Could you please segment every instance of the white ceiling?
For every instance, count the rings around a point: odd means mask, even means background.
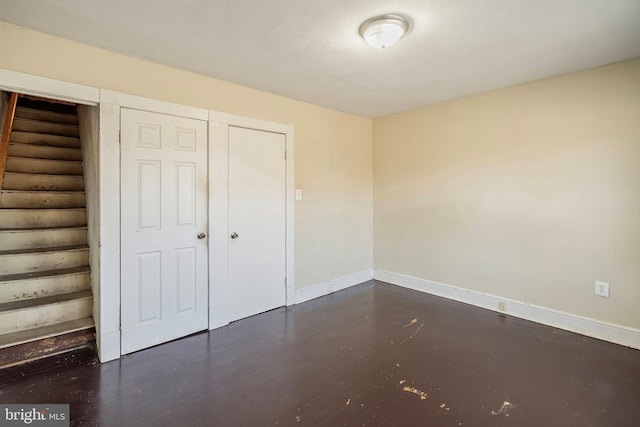
[[[640,56],[640,0],[251,0],[2,0],[0,20],[91,45],[339,110],[371,117],[381,116],[467,95],[607,64]],[[398,13],[409,17],[413,24],[407,37],[391,48],[380,50],[369,47],[358,35],[359,25],[369,17],[387,13]]]

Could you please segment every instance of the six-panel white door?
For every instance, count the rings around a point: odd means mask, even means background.
[[[229,322],[286,305],[285,267],[286,221],[286,179],[285,144],[286,138],[283,134],[229,126]]]
[[[121,353],[125,354],[207,329],[208,325],[208,295],[207,228],[207,122],[192,119],[122,108],[121,114]]]

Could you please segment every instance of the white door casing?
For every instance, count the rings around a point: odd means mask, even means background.
[[[229,126],[229,322],[283,306],[286,302],[286,286],[285,282],[286,270],[285,248],[286,242],[286,193],[285,134]]]
[[[198,238],[199,233],[207,233],[207,122],[157,113],[121,108],[121,354],[125,354],[206,329],[208,325],[208,289],[207,238]]]

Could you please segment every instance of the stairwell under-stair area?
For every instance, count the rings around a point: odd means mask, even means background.
[[[85,189],[77,108],[73,105],[12,94],[5,102],[8,106],[0,152],[0,368],[9,366],[93,344],[96,339],[92,315],[93,299],[90,285],[89,248],[87,241],[87,219]],[[6,163],[3,170],[3,150],[6,154]],[[12,108],[16,113],[11,119]]]

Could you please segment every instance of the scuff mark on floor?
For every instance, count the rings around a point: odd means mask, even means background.
[[[346,403],[347,407],[350,403],[351,401],[351,399],[349,398]]]
[[[419,325],[415,332],[412,335],[411,334],[409,338],[411,339],[418,334],[420,330],[424,325],[424,323],[420,324],[422,325]]]
[[[415,318],[413,319],[407,324],[402,327],[406,327],[405,328],[414,324],[418,322],[418,320],[419,319]]]
[[[401,385],[405,383],[407,381],[404,379],[400,381],[400,383]]]
[[[504,401],[502,405],[498,410],[497,412],[492,410],[490,415],[500,415],[504,414],[505,416],[509,416],[508,412],[516,406],[507,401]]]
[[[415,394],[419,396],[421,400],[424,400],[428,398],[428,394],[414,387],[405,386],[403,389],[403,391],[408,392]]]
[[[296,422],[300,422],[301,418],[300,416],[296,416]]]

